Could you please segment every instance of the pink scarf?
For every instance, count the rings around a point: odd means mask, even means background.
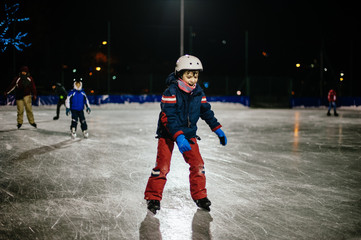
[[[191,86],[184,81],[185,80],[179,79],[177,80],[178,84],[178,87],[182,90],[187,93],[191,93],[196,87],[196,83],[194,86]]]

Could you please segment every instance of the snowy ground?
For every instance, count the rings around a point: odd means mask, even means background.
[[[16,130],[16,107],[0,106],[0,239],[206,239],[361,239],[361,111],[339,110],[340,117],[327,117],[324,109],[273,110],[249,109],[234,104],[214,104],[213,108],[228,138],[228,146],[222,147],[214,134],[200,119],[198,135],[202,138],[199,144],[205,163],[208,193],[212,204],[210,213],[199,210],[190,198],[188,176],[188,167],[175,147],[172,164],[159,213],[155,216],[147,212],[143,195],[147,180],[155,162],[157,141],[154,137],[160,104],[129,104],[125,105],[93,106],[91,115],[86,115],[89,128],[89,139],[83,139],[79,130],[77,140],[71,140],[69,133],[70,117],[66,117],[63,108],[59,121],[52,121],[56,107],[33,107],[38,129],[33,129],[24,116],[24,125],[20,130]]]

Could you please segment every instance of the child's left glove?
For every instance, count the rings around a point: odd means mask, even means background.
[[[227,143],[227,139],[223,131],[219,128],[220,129],[218,129],[214,132],[216,133],[220,140],[220,145],[221,143],[224,147]]]
[[[88,106],[87,108],[86,111],[89,115],[91,111],[91,110]]]
[[[178,146],[179,150],[182,154],[187,151],[190,151],[191,149],[191,147],[188,141],[182,133],[181,135],[180,135],[176,138],[176,142]]]
[[[70,112],[70,108],[66,108],[66,115],[68,116]]]

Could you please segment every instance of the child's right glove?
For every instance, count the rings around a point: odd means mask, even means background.
[[[191,150],[191,147],[188,141],[182,133],[181,135],[179,135],[176,139],[176,140],[179,150],[182,154],[187,151]]]
[[[91,111],[91,110],[88,106],[87,108],[86,111],[89,115]]]
[[[66,115],[68,116],[70,112],[70,108],[66,108]]]
[[[216,133],[220,140],[220,145],[221,143],[224,147],[227,143],[227,139],[223,131],[219,128],[220,129],[218,129],[214,132]]]

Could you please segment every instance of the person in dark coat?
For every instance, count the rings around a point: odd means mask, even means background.
[[[32,99],[35,101],[37,97],[37,93],[35,84],[33,79],[29,72],[29,69],[26,65],[20,68],[19,75],[13,79],[10,85],[5,92],[5,97],[9,94],[14,91],[16,100],[17,108],[17,124],[18,130],[22,126],[23,122],[23,118],[24,108],[25,108],[28,121],[32,126],[36,128],[38,126],[35,122],[33,113],[32,108]]]
[[[59,118],[60,108],[63,104],[65,107],[65,103],[67,96],[67,92],[64,87],[63,87],[61,83],[56,83],[52,85],[52,88],[55,93],[58,97],[59,98],[58,100],[56,112],[56,116],[54,116],[53,120],[58,120]]]
[[[221,129],[221,125],[216,119],[209,103],[202,88],[197,84],[199,73],[203,68],[200,60],[196,57],[190,55],[186,55],[179,58],[176,64],[175,72],[169,75],[166,81],[169,86],[163,94],[161,102],[161,111],[159,116],[157,133],[158,141],[158,150],[156,162],[156,166],[153,168],[147,184],[144,197],[147,201],[148,209],[155,214],[157,210],[160,210],[160,204],[164,187],[167,181],[166,177],[170,170],[170,165],[174,143],[176,143],[185,160],[190,166],[190,176],[189,174],[191,196],[197,206],[209,211],[211,203],[207,196],[205,172],[203,159],[200,154],[197,142],[200,138],[196,135],[198,118],[203,119],[208,125],[212,131],[216,133],[219,138],[222,145],[227,145],[227,139],[224,133]]]

